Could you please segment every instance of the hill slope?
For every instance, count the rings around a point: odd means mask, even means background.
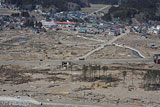
[[[113,5],[118,4],[118,0],[89,0],[90,3],[97,4],[112,4]]]
[[[110,20],[114,18],[119,18],[121,20],[125,21],[129,21],[133,18],[135,18],[139,21],[145,22],[149,20],[153,20],[160,21],[160,0],[122,0],[121,5],[118,7],[112,7],[109,12],[109,13],[104,16],[103,19],[106,20]]]
[[[88,0],[5,0],[6,5],[7,4],[11,4],[16,5],[16,6],[21,8],[23,9],[27,9],[31,10],[35,8],[37,4],[38,5],[42,5],[43,8],[47,8],[54,7],[59,10],[64,11],[70,9],[73,5],[73,7],[76,6],[82,7],[89,6],[88,4]],[[72,3],[71,7],[69,4],[68,6],[68,3]]]

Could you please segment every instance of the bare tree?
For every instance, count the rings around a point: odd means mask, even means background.
[[[127,72],[125,71],[122,72],[124,80],[124,85],[125,83],[125,78],[127,74]]]
[[[99,65],[98,64],[97,68],[99,71],[99,78],[100,80],[100,76],[101,74],[100,75],[101,66]]]
[[[97,70],[96,66],[97,65],[93,66],[93,78],[97,77],[96,76],[96,72]]]
[[[134,73],[134,72],[133,68],[131,72],[132,72],[132,86],[134,86],[133,78],[134,79],[133,77]]]
[[[93,68],[93,66],[91,65],[89,65],[90,72],[89,70],[90,78],[90,80],[92,80]]]
[[[83,78],[85,81],[87,76],[85,75],[87,75],[88,67],[89,66],[83,65],[82,72],[83,70]]]
[[[103,76],[106,76],[106,71],[107,73],[108,67],[106,66],[104,66],[102,67],[103,71]]]

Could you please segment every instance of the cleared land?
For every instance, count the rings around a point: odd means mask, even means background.
[[[56,59],[63,60],[70,60],[75,58],[79,56],[84,54],[93,48],[94,44],[94,42],[90,41],[88,41],[82,38],[78,38],[74,35],[67,34],[66,32],[62,32],[50,31],[46,33],[36,34],[35,34],[31,31],[32,32],[24,31],[19,31],[16,30],[12,31],[7,31],[1,32],[0,38],[1,40],[0,41],[1,47],[0,45],[1,50],[1,54],[0,55],[1,59],[6,60],[38,60],[42,59],[47,60],[58,60]]]
[[[151,58],[154,54],[158,54],[160,51],[159,52],[160,48],[160,42],[159,35],[148,35],[148,38],[144,38],[140,36],[143,34],[131,33],[130,33],[127,35],[127,39],[126,37],[123,37],[117,40],[116,43],[121,44],[123,44],[134,48],[138,50],[146,57]],[[152,44],[155,44],[156,46],[156,48],[152,47]]]
[[[100,9],[106,7],[104,6],[108,6],[107,5],[99,4],[91,4],[91,7],[82,8],[80,12],[88,12],[90,14]],[[107,13],[109,9],[111,6],[112,5],[108,5],[109,6],[103,10],[102,9],[103,12]]]
[[[10,30],[2,31],[0,37],[0,45],[1,43],[0,50],[0,56],[1,60],[22,60],[26,61],[35,60],[41,60],[39,59],[46,60],[72,60],[77,59],[77,58],[86,54],[102,45],[105,41],[107,43],[110,41],[114,40],[115,37],[111,35],[106,37],[105,37],[101,35],[81,34],[76,32],[68,31],[61,31],[49,30],[49,31],[45,33],[36,34],[30,29],[25,29],[20,31],[18,30]],[[110,54],[110,52],[109,52],[105,53],[108,54],[110,59],[111,58],[115,58],[120,57],[115,53]],[[116,51],[118,51],[113,48],[111,52]],[[98,60],[102,57],[97,57]],[[129,56],[131,54],[129,53],[128,53]],[[96,54],[92,55],[94,56],[95,55],[96,57]],[[123,51],[125,54],[125,50]],[[113,57],[113,55],[115,56],[117,57]],[[127,54],[128,51],[126,53]]]
[[[68,104],[73,107],[77,106],[80,107],[84,107],[84,105],[90,105],[86,107],[92,107],[92,105],[101,107],[105,107],[107,105],[111,107],[116,106],[138,107],[150,105],[153,106],[160,106],[160,100],[159,91],[146,91],[143,87],[143,78],[145,71],[153,68],[158,70],[160,66],[153,65],[152,68],[149,68],[149,65],[141,64],[113,64],[111,65],[107,65],[109,68],[105,74],[101,71],[97,71],[94,75],[95,75],[95,79],[90,81],[86,80],[86,81],[82,80],[83,77],[81,67],[73,66],[73,71],[68,70],[64,71],[58,71],[61,69],[47,70],[42,69],[34,70],[18,66],[1,66],[0,71],[0,99],[0,103],[7,105],[7,103],[1,102],[1,97],[6,96],[14,97],[19,95],[18,99],[23,98],[24,103],[20,102],[16,104],[28,105],[26,106],[32,105],[32,107],[36,107],[41,104],[46,107],[51,107],[51,105],[58,107],[64,107]],[[123,71],[127,72],[125,79],[125,81],[123,75]],[[13,100],[11,99],[5,97],[6,100],[11,101]],[[90,78],[90,74],[87,74],[87,78]],[[132,72],[133,68],[135,70]]]
[[[131,50],[123,48],[112,46],[106,46],[104,49],[97,52],[88,57],[88,59],[118,59],[125,58],[123,59],[133,58],[137,58],[132,52]]]
[[[102,69],[91,72],[90,67],[86,74],[86,79],[84,79],[84,73],[82,69],[83,61],[79,63],[82,65],[74,64],[66,68],[58,65],[54,66],[48,61],[65,60],[74,60],[78,57],[84,55],[103,44],[115,39],[116,38],[112,35],[105,37],[101,35],[90,35],[80,34],[76,32],[68,31],[58,31],[50,30],[45,33],[36,34],[32,31],[27,29],[21,31],[15,30],[9,31],[2,31],[0,37],[1,49],[0,60],[8,60],[19,61],[40,61],[39,65],[34,65],[34,63],[29,63],[33,66],[26,67],[24,63],[15,65],[5,64],[0,67],[0,104],[4,106],[8,106],[10,104],[14,105],[15,103],[20,105],[27,106],[38,107],[36,106],[47,107],[64,107],[68,106],[75,107],[93,107],[93,105],[96,107],[106,107],[106,105],[112,107],[116,106],[139,107],[143,106],[145,107],[149,105],[154,106],[160,106],[160,95],[159,97],[160,91],[159,90],[153,91],[146,88],[145,84],[144,76],[147,70],[159,70],[160,66],[153,64],[146,64],[142,63],[138,64],[127,64],[127,60],[125,64],[106,64],[108,65],[101,64],[101,67],[107,65],[108,69],[105,73]],[[94,53],[87,58],[90,60],[102,59],[127,58],[136,58],[130,50],[123,48],[117,47],[111,44],[104,47],[105,48]],[[152,40],[158,44],[156,38],[151,36],[151,38],[146,39],[129,34],[125,35],[115,41],[115,43],[124,44],[130,46],[132,46],[137,49],[141,52],[145,51],[145,47],[141,49],[134,47],[136,45],[130,45],[130,43],[136,42],[140,43],[137,45],[143,47],[143,42],[147,43],[148,40]],[[123,71],[127,72],[124,80]]]
[[[127,106],[127,107],[160,106],[160,90],[159,92],[160,86],[157,84],[152,84],[156,81],[160,81],[159,79],[150,80],[150,79],[145,80],[144,78],[147,71],[159,71],[160,66],[153,64],[152,59],[150,59],[151,64],[149,64],[142,59],[141,61],[136,61],[136,57],[131,50],[114,46],[112,42],[132,47],[138,50],[147,58],[152,58],[153,54],[158,53],[160,48],[159,36],[149,35],[148,38],[142,38],[141,35],[133,33],[125,34],[118,37],[117,40],[115,36],[111,35],[104,36],[99,34],[96,35],[79,33],[70,31],[61,31],[49,30],[46,32],[42,32],[39,34],[34,33],[33,29],[13,30],[3,29],[5,30],[0,32],[0,61],[0,82],[0,105],[8,107],[11,103],[14,107],[18,107],[14,104],[19,104],[20,106],[45,107],[106,107],[106,105],[110,107],[120,106],[121,107]],[[84,56],[88,53],[104,45],[105,47],[88,56],[86,60],[75,60],[81,56]],[[104,7],[104,5],[92,5],[92,7],[88,9],[81,9],[84,11],[91,13],[99,9]],[[105,66],[109,67],[106,71],[100,70],[94,70],[90,65],[92,61],[93,66],[97,66],[96,62],[100,63],[100,67]],[[63,68],[61,60],[70,60],[76,63]],[[85,75],[85,71],[81,68],[84,64],[89,66]],[[151,87],[146,88],[145,86],[148,81],[152,83]],[[151,43],[155,43],[157,47],[156,49],[151,48]],[[127,62],[131,59],[135,59],[132,64]],[[124,77],[123,71],[126,71],[126,76]],[[127,58],[129,60],[122,60]],[[7,63],[8,60],[11,63]]]

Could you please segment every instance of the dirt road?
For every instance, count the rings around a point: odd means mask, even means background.
[[[84,60],[67,60],[64,62],[68,61],[73,63],[74,64],[81,65],[88,64],[86,65],[91,64],[107,64],[120,63],[118,64],[127,63],[144,63],[148,64],[153,63],[153,62],[152,58],[138,58],[136,59],[100,59]],[[42,68],[44,69],[47,68],[55,66],[61,66],[62,64],[62,60],[58,60],[42,61],[37,61],[39,60],[35,61],[36,60],[32,61],[0,61],[0,66],[3,65],[18,65],[27,67]]]
[[[76,60],[81,59],[85,59],[92,54],[102,49],[107,45],[110,45],[118,39],[122,37],[127,35],[128,31],[127,33],[122,34],[119,36],[115,37],[109,41],[102,44],[101,45],[101,46],[95,49],[84,55],[80,57],[76,58]]]

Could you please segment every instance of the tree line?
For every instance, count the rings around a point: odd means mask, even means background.
[[[92,65],[83,65],[82,70],[82,77],[81,77],[83,81],[90,81],[103,80],[110,83],[116,81],[120,81],[122,80],[117,77],[115,79],[112,75],[107,73],[107,72],[109,69],[109,67],[108,66]],[[140,73],[140,75],[142,78],[142,82],[140,86],[140,87],[145,89],[146,90],[160,90],[160,70],[147,70],[147,71]],[[126,71],[121,72],[123,79],[123,83],[125,86],[126,77],[128,74],[128,72],[130,72],[131,76],[130,77],[131,81],[131,85],[129,86],[135,87],[134,84],[134,75],[138,75],[137,74],[134,69],[131,69],[131,71]]]
[[[99,4],[109,4],[114,5],[118,4],[118,0],[89,0],[90,3]]]
[[[17,6],[18,7],[22,8],[23,9],[31,10],[35,9],[36,5],[42,5],[43,8],[50,8],[51,6],[55,6],[58,10],[63,11],[69,10],[68,9],[66,4],[69,2],[72,2],[77,4],[81,7],[85,7],[86,4],[84,4],[86,3],[81,1],[83,0],[5,0],[5,3],[9,4],[13,4]]]
[[[120,7],[111,7],[111,8],[108,13],[104,15],[103,19],[107,21],[111,21],[115,18],[117,18],[121,20],[122,21],[128,21],[128,22],[133,18],[135,18],[135,16],[139,15],[138,19],[139,18],[141,17],[143,20],[143,22],[148,22],[148,20],[153,20],[160,21],[160,15],[157,14],[160,12],[160,0],[120,0],[123,2],[118,6]],[[144,16],[139,16],[142,14]]]
[[[83,73],[82,72],[83,77],[83,81],[84,80],[90,79],[89,80],[101,79],[101,78],[106,76],[107,74],[108,66],[102,66],[102,67],[99,65],[88,65],[90,66],[83,65],[82,71]],[[103,70],[103,75],[101,74],[101,70]]]

